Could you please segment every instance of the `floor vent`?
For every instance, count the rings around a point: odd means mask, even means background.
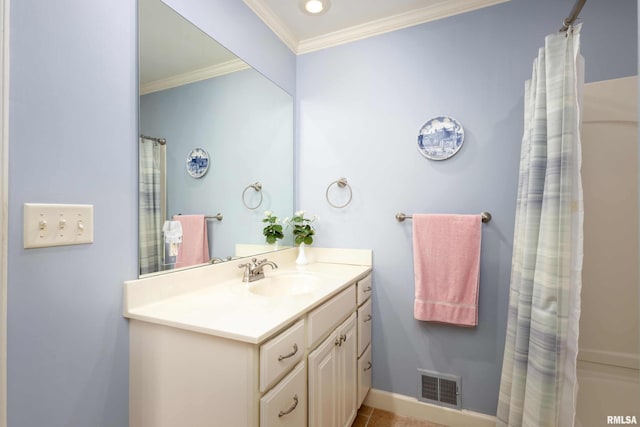
[[[458,376],[444,374],[436,372],[418,369],[419,380],[418,389],[418,400],[438,405],[458,409],[462,409],[461,400],[460,377]]]

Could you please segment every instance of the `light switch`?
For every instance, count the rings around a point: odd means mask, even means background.
[[[49,204],[25,203],[23,215],[24,221],[24,231],[23,236],[24,248],[35,248],[53,246],[87,244],[93,242],[93,205]]]

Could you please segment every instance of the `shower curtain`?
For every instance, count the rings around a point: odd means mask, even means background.
[[[164,146],[150,139],[140,138],[139,147],[139,262],[140,274],[156,272],[162,269],[163,259],[162,228],[165,216],[164,175],[165,164]]]
[[[548,35],[534,63],[532,79],[525,83],[525,121],[521,152],[507,329],[497,415],[497,426],[567,427],[574,425],[577,388],[576,371],[581,282],[583,235],[583,210],[581,176],[580,113],[579,99],[583,82],[583,61],[579,51],[581,24],[565,32]]]

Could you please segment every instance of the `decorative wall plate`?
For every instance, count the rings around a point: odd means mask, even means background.
[[[208,169],[209,165],[209,155],[204,149],[200,148],[194,148],[186,159],[186,167],[188,174],[194,178],[200,178],[205,175]]]
[[[433,160],[444,160],[449,158],[456,154],[462,146],[464,139],[464,131],[462,125],[455,119],[449,116],[439,116],[433,118],[426,122],[420,130],[418,137],[418,149],[421,154],[427,158]]]

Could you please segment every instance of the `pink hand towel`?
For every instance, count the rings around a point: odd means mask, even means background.
[[[476,326],[478,322],[478,295],[481,231],[481,215],[437,215],[413,214],[413,238],[415,285],[414,317],[419,320],[442,322],[463,326]]]
[[[182,243],[179,249],[176,261],[176,268],[206,263],[209,261],[209,255],[207,229],[206,219],[204,215],[175,215],[173,220],[181,222],[183,234]]]

